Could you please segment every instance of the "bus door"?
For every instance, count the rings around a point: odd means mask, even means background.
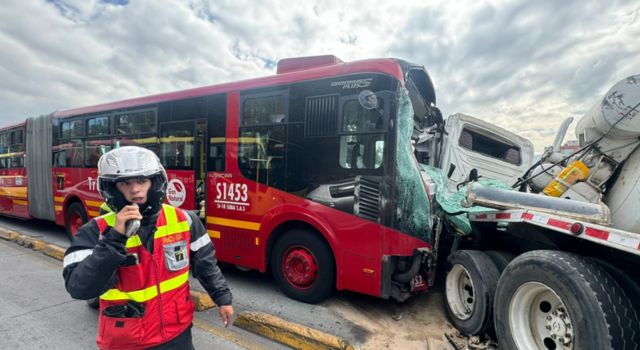
[[[206,157],[205,145],[206,129],[206,119],[160,123],[159,142],[159,148],[158,152],[161,162],[165,166],[169,179],[167,190],[166,202],[174,206],[189,210],[200,210],[204,203],[205,193],[205,175],[206,167],[205,163]]]

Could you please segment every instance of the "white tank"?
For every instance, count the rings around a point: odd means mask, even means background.
[[[584,133],[586,128],[595,127],[601,135],[612,129],[606,137],[617,138],[628,138],[640,135],[640,97],[640,75],[633,75],[616,83],[605,95],[602,99],[591,108],[578,123],[576,127],[576,133],[580,140],[580,134]],[[631,111],[622,121],[618,122],[619,119],[630,111]],[[592,137],[587,137],[588,143]]]
[[[611,213],[613,227],[622,230],[640,233],[640,216],[638,212],[640,208],[640,148],[636,148],[626,161],[615,182],[605,195],[604,202],[609,206]]]

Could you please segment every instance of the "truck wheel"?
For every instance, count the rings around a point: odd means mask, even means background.
[[[295,229],[286,233],[275,242],[271,258],[271,266],[275,281],[286,295],[294,299],[308,303],[317,303],[327,298],[334,291],[335,277],[335,263],[330,248],[323,240],[313,233],[303,230]]]
[[[484,251],[494,263],[498,269],[499,273],[502,273],[506,267],[515,257],[515,255],[509,252],[503,251],[499,251],[487,250],[489,251]]]
[[[77,233],[78,229],[88,221],[87,215],[82,204],[79,202],[74,202],[66,209],[65,226],[67,235],[70,241],[74,238]]]
[[[444,297],[449,319],[460,332],[466,335],[482,335],[487,332],[491,332],[492,326],[492,310],[495,290],[499,276],[498,268],[488,255],[481,251],[469,250],[458,250],[451,255],[448,260],[451,266],[446,276]]]
[[[631,342],[638,327],[627,315],[631,315],[632,305],[615,280],[599,266],[577,255],[557,251],[539,250],[529,252],[519,256],[508,265],[501,276],[496,290],[495,325],[500,349],[636,349],[636,345]]]

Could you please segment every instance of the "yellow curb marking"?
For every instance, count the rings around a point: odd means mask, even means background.
[[[37,251],[44,249],[45,245],[44,241],[39,239],[24,235],[19,235],[16,239],[16,243],[19,243],[18,244]]]
[[[13,241],[17,239],[18,235],[18,233],[11,231],[9,231],[4,229],[0,229],[0,238],[10,241]]]
[[[355,348],[346,340],[315,329],[284,320],[275,316],[260,312],[254,312],[244,311],[239,314],[234,323],[237,326],[299,350],[317,350],[321,349],[352,350]]]
[[[62,261],[64,257],[65,249],[61,247],[57,246],[53,244],[47,244],[44,248],[42,252],[46,255],[50,256],[58,260]]]
[[[208,294],[199,291],[193,290],[190,291],[190,292],[192,300],[193,300],[195,307],[196,310],[199,311],[208,310],[206,309],[214,308],[216,305]]]

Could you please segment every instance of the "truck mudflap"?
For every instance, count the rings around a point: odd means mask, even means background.
[[[585,240],[640,256],[640,234],[616,229],[582,221],[573,220],[569,218],[531,210],[506,210],[479,212],[469,213],[469,218],[471,222],[524,223],[542,227],[553,231]]]

